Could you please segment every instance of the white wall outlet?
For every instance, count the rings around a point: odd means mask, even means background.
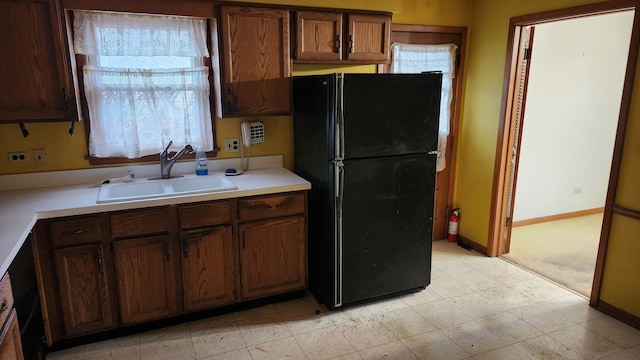
[[[573,192],[573,194],[581,194],[582,190],[582,188],[580,187],[574,187]]]
[[[239,138],[226,138],[225,141],[225,151],[228,152],[239,152],[240,150],[240,142]]]
[[[8,154],[8,158],[10,163],[24,163],[28,160],[27,153],[25,152],[9,152]]]
[[[46,166],[47,164],[47,159],[46,150],[44,149],[33,149],[32,151],[33,153],[35,165],[40,166]]]

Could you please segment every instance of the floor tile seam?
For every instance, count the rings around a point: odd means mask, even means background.
[[[304,334],[312,332],[318,330],[326,329],[332,326],[336,326],[330,318],[331,324],[329,325],[324,326],[316,328],[310,329],[311,330],[306,330],[299,332],[294,332],[288,321],[285,324],[290,332],[291,332],[293,336],[299,335],[300,334]]]
[[[499,334],[494,331],[493,331],[482,323],[481,324],[484,328],[499,338],[503,341],[508,344],[507,346],[513,345],[535,338],[545,335],[544,331],[530,324],[522,319],[521,319],[514,315],[516,318],[524,322],[532,328],[538,331],[540,333],[526,339],[517,341],[513,343],[510,342]],[[475,320],[481,320],[496,315],[491,315],[477,319]]]
[[[552,330],[546,330],[539,327],[522,317],[518,316],[517,314],[513,314],[514,316],[528,324],[534,328],[542,332],[542,335],[539,336],[548,335],[555,332],[566,329],[573,326],[577,325],[569,320],[566,324],[566,325],[559,328],[555,328]]]
[[[387,344],[394,341],[390,341],[383,343],[379,343],[370,347],[368,347],[364,349],[358,349],[344,334],[340,329],[337,329],[341,334],[347,341],[357,352],[381,345]],[[376,318],[375,318],[377,322],[384,327],[391,335],[395,340],[399,340],[392,331],[387,328],[387,326]]]
[[[85,350],[84,358],[85,356],[85,358],[89,356],[94,355],[99,353],[103,353],[109,351],[119,350],[132,347],[137,347],[139,356],[141,352],[141,347],[139,341],[138,344],[125,346],[111,347],[105,349],[94,351],[89,352]]]
[[[439,328],[432,331],[426,332],[422,334],[424,334],[433,332],[437,332],[441,335],[448,339],[450,341],[456,346],[464,353],[468,355],[469,356],[465,359],[473,358],[475,355],[472,354],[465,349],[462,345],[458,344],[455,340],[448,336],[446,332],[442,330],[446,329],[444,328]],[[406,345],[412,352],[413,353],[420,358],[420,354],[417,354],[410,349],[403,340],[411,338],[412,337],[409,337],[399,341]],[[421,334],[417,334],[419,335],[414,335],[416,336],[423,335]],[[455,324],[457,325],[453,325],[451,326],[456,326],[460,324]]]
[[[335,328],[334,331],[335,332],[341,336],[343,340],[347,342],[350,345],[354,352],[358,352],[357,348],[351,343],[337,327],[334,323],[333,327]],[[301,346],[296,337],[298,335],[293,335],[294,339],[298,342],[298,346],[300,347],[307,358],[309,357],[302,346]],[[342,356],[344,355],[339,355],[332,358],[336,358]],[[324,329],[328,329],[328,327],[326,328],[322,328]],[[300,335],[304,335],[302,334],[297,334]],[[322,329],[317,329],[320,330]]]
[[[551,336],[550,337],[555,341],[559,342],[561,344],[579,355],[584,358],[594,360],[602,358],[606,356],[610,356],[621,351],[617,351],[613,353],[606,353],[602,355],[595,358],[589,357],[583,354],[582,350],[583,348],[582,346],[572,347],[574,346],[565,343]],[[596,333],[593,333],[598,337],[605,340],[607,342],[612,345],[616,348],[622,351],[627,350],[608,339],[603,337]],[[592,332],[588,329],[584,329],[586,330]],[[556,331],[561,331],[560,329]],[[582,345],[582,341],[581,344]]]
[[[420,359],[420,357],[411,350],[401,339],[397,339],[397,340],[386,343],[374,345],[374,346],[360,350],[356,350],[356,351],[361,358],[363,357],[362,352],[373,349],[377,347],[379,347],[391,344],[397,342],[399,343],[418,359]],[[405,360],[407,359],[403,359],[401,360]]]
[[[589,300],[591,299],[587,296],[569,288],[545,276],[535,272],[534,271],[523,266],[509,259],[500,256],[499,258],[508,263],[527,272],[540,279],[544,280],[561,288],[585,299]]]
[[[210,317],[194,321],[187,322],[189,329],[189,333],[193,336],[194,332],[196,333],[205,332],[211,330],[216,330],[222,327],[218,325],[217,325],[198,330],[194,330],[192,325],[196,322],[199,322],[206,319],[213,319],[217,317],[216,315]],[[236,330],[239,330],[239,327],[235,318],[231,318],[231,322],[229,322],[229,325],[235,326]]]
[[[611,339],[606,335],[604,335],[595,331],[590,327],[586,327],[586,322],[578,324],[574,325],[583,327],[586,331],[598,337],[603,339],[617,347],[622,349],[625,350],[631,349],[640,344],[640,343],[633,344],[628,347],[626,347],[623,345],[618,345],[618,343]]]

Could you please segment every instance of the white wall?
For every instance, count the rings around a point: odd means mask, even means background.
[[[535,27],[535,32],[526,105],[514,210],[514,221],[529,219],[596,208],[604,206],[609,176],[633,16],[633,12],[627,12],[595,16],[540,25]],[[577,187],[582,191],[574,195]]]

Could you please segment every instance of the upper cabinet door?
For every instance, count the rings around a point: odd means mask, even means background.
[[[350,13],[348,16],[348,31],[346,48],[347,52],[347,59],[355,61],[376,62],[382,63],[390,61],[390,34],[391,16],[383,14],[354,14]]]
[[[221,100],[222,112],[218,110],[219,116],[245,116],[267,114],[275,115],[291,113],[291,75],[292,77],[290,50],[289,11],[285,9],[276,9],[240,6],[220,6],[220,30],[222,54],[222,73]]]
[[[49,1],[38,0],[18,1],[0,0],[0,11],[3,15],[0,24],[0,65],[0,123],[59,121],[68,121],[76,116],[72,115],[76,108],[69,99],[74,95],[69,88],[64,64],[66,57],[63,51],[62,38],[56,13]]]
[[[311,11],[296,11],[296,37],[295,60],[333,60],[337,61],[342,60],[344,41],[342,33],[343,26],[342,13]]]

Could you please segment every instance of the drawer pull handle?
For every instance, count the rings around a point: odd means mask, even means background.
[[[65,235],[76,235],[84,233],[90,232],[90,229],[88,228],[81,228],[83,229],[79,229],[72,231],[66,231],[61,234]]]
[[[6,299],[3,299],[2,304],[0,306],[0,313],[1,313],[7,310],[8,308],[8,303]]]

